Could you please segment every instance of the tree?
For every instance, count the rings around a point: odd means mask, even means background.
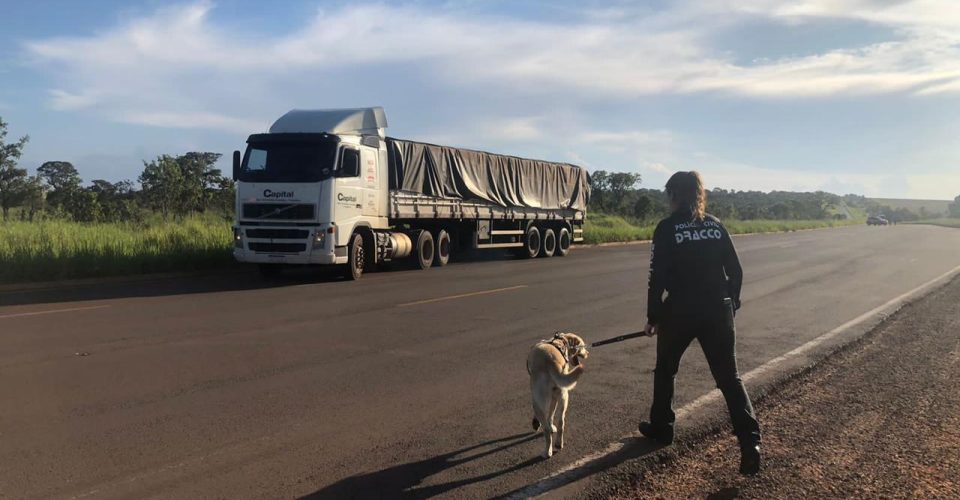
[[[653,203],[648,196],[641,194],[634,203],[633,212],[634,217],[640,220],[645,220],[651,214],[653,207]]]
[[[62,210],[67,205],[75,204],[71,198],[78,195],[81,190],[82,181],[77,170],[70,162],[62,161],[49,161],[44,163],[37,169],[38,175],[50,189],[47,199],[49,205]]]
[[[616,172],[609,175],[608,182],[611,200],[609,205],[616,211],[621,211],[625,194],[629,190],[633,190],[641,181],[641,175],[637,173]]]
[[[22,202],[27,186],[27,170],[18,168],[17,161],[21,156],[24,147],[29,140],[29,136],[23,136],[17,142],[6,144],[7,128],[7,123],[0,118],[0,208],[2,208],[3,219],[8,220],[10,208],[16,206]]]
[[[133,211],[131,208],[131,199],[133,196],[133,183],[127,180],[114,183],[100,179],[92,180],[91,186],[87,189],[94,195],[101,211],[101,219],[108,221],[119,221],[132,219]]]
[[[609,187],[609,173],[603,170],[599,170],[590,174],[591,196],[591,201],[595,201],[596,204],[601,212],[605,210],[605,195]]]
[[[32,222],[35,216],[44,206],[46,192],[42,181],[39,176],[30,176],[24,181],[20,203],[23,207],[21,214],[21,220],[25,219]]]
[[[174,210],[183,197],[183,174],[175,158],[169,155],[162,155],[150,163],[144,162],[144,169],[138,179],[142,187],[142,195],[148,207],[159,212],[165,217],[173,213],[180,213]]]
[[[159,211],[165,216],[172,215],[180,217],[192,212],[202,212],[218,204],[223,204],[223,191],[227,190],[232,193],[233,182],[223,176],[221,171],[213,166],[221,155],[217,153],[203,152],[190,152],[177,157],[164,155],[149,163],[144,164],[144,170],[139,179],[143,189],[143,195],[149,207]]]
[[[960,217],[960,194],[954,200],[948,207],[948,212],[951,217]]]

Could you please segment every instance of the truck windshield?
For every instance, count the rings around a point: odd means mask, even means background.
[[[315,182],[331,177],[334,170],[337,147],[337,141],[279,141],[277,142],[251,142],[248,146],[239,171],[238,180],[244,182]]]

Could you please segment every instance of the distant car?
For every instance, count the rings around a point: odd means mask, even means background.
[[[889,225],[890,221],[880,214],[879,216],[872,216],[868,217],[867,221],[867,225]]]

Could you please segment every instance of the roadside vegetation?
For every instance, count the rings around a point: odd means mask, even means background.
[[[177,220],[165,220],[158,218],[142,222],[90,223],[56,220],[0,223],[0,283],[59,280],[63,279],[209,269],[232,265],[230,224],[221,217],[199,215]]]
[[[585,244],[595,244],[613,242],[624,242],[652,239],[656,223],[648,223],[642,224],[631,221],[621,216],[614,216],[602,214],[588,214],[584,230]],[[748,221],[734,220],[727,220],[721,221],[731,234],[782,232],[837,227],[864,224],[864,219],[852,219],[838,220],[833,219],[817,220],[752,220]]]

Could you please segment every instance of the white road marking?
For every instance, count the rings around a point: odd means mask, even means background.
[[[102,305],[98,306],[93,306],[59,309],[40,311],[7,314],[5,315],[0,315],[0,319],[6,319],[10,318],[34,316],[49,314],[53,314],[70,312],[92,310],[107,308],[112,307],[109,305]]]
[[[892,308],[898,308],[913,299],[944,283],[960,273],[960,265],[949,271],[873,309],[862,314],[786,353],[770,360],[742,376],[743,382],[748,382],[774,370],[784,362],[805,354],[854,327]],[[543,478],[511,494],[506,498],[515,499],[536,497],[544,495],[555,489],[585,477],[582,470],[620,451],[631,438],[640,436],[637,431],[625,436],[619,441],[610,444],[604,449],[587,455]],[[677,410],[675,417],[679,420],[697,411],[707,405],[722,399],[722,395],[717,388]]]
[[[406,303],[398,304],[397,307],[404,307],[437,302],[475,296],[496,293],[524,288],[525,288],[529,285],[517,285],[514,286],[488,290],[467,293],[442,297],[417,301]]]

